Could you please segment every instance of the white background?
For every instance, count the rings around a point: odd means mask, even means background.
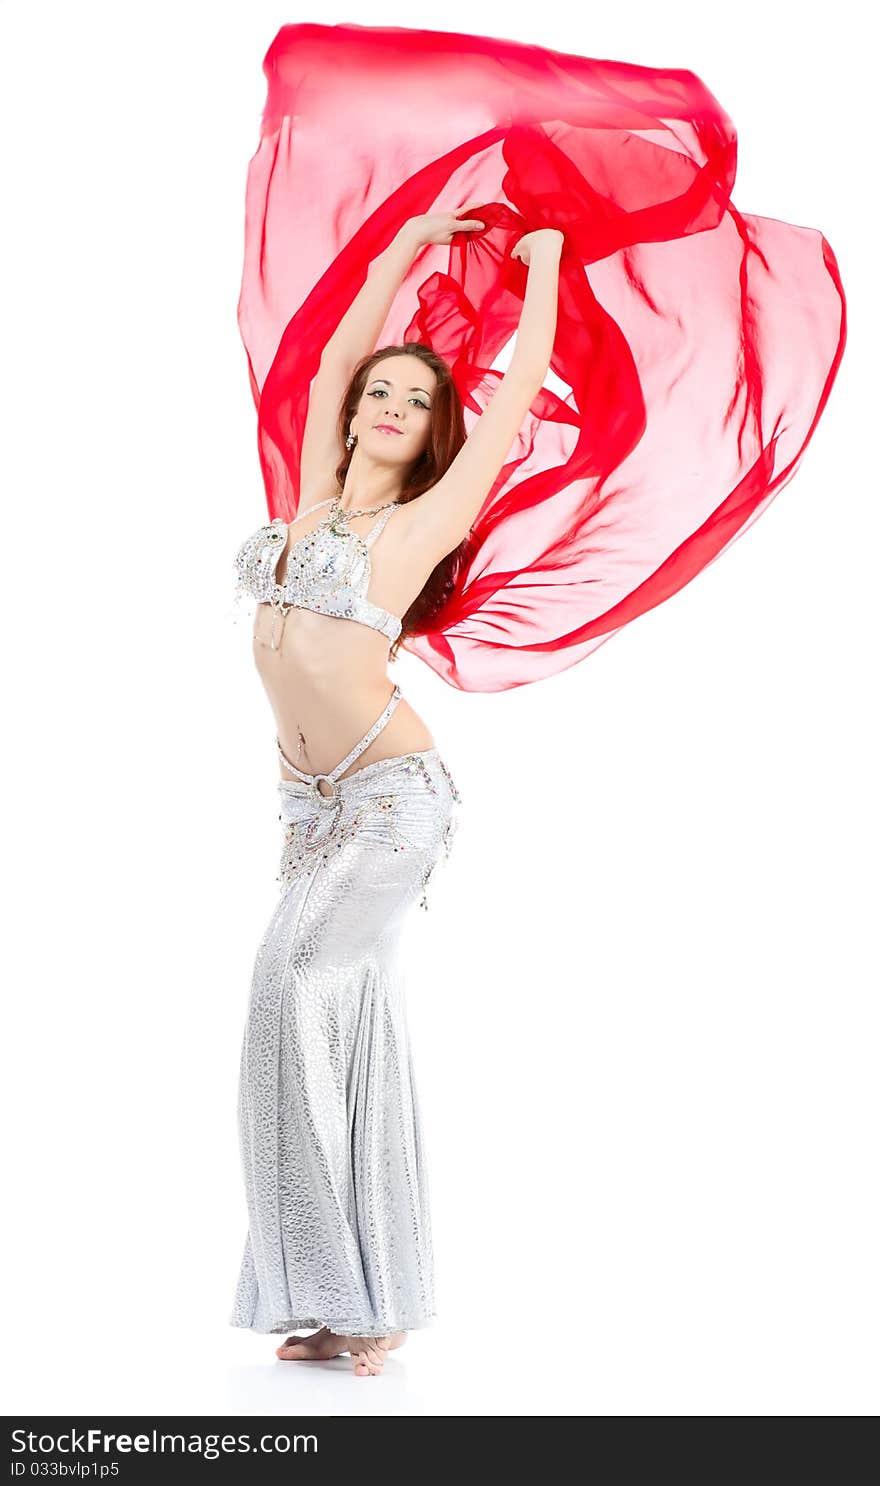
[[[767,3],[521,7],[475,0],[436,7],[173,4],[6,4],[0,8],[4,326],[2,358],[5,934],[7,1201],[3,1309],[4,1408],[37,1413],[848,1414],[875,1412],[878,1310],[876,845],[877,241],[868,224],[873,56],[851,26],[857,7]],[[234,1119],[238,1060],[253,956],[274,901],[279,835],[272,716],[252,664],[248,625],[230,623],[233,551],[266,516],[250,390],[236,323],[247,162],[257,147],[265,52],[281,24],[304,20],[458,29],[700,75],[739,132],[738,209],[822,229],[836,253],[849,302],[849,339],[840,374],[799,472],[750,531],[687,588],[557,678],[497,695],[461,695],[407,654],[392,671],[436,738],[466,801],[456,847],[410,932],[410,1021],[430,1157],[439,1317],[388,1360],[383,1378],[355,1379],[348,1358],[321,1366],[277,1362],[274,1339],[227,1325],[247,1225]]]

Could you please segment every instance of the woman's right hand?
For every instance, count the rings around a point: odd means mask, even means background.
[[[415,248],[420,248],[432,244],[449,244],[455,233],[483,230],[486,225],[484,221],[450,212],[438,212],[411,217],[406,222],[400,231],[408,237]],[[461,212],[468,210],[462,207]]]

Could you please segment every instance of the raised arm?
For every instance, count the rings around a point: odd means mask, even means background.
[[[564,237],[556,229],[540,229],[521,238],[511,253],[529,266],[526,291],[510,365],[493,396],[447,471],[433,486],[401,511],[399,518],[409,519],[408,538],[429,571],[466,537],[502,467],[519,430],[543,383],[550,362],[557,325],[559,264]]]
[[[336,427],[340,403],[357,362],[373,351],[395,296],[417,253],[430,242],[450,242],[454,232],[481,230],[485,224],[477,219],[460,217],[448,212],[415,217],[405,222],[387,248],[371,262],[365,282],[323,349],[319,369],[311,384],[301,458],[299,510],[315,505],[325,494],[336,489],[333,474],[340,458]]]

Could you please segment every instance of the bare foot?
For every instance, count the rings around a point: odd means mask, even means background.
[[[289,1336],[285,1342],[276,1349],[276,1355],[283,1360],[327,1360],[347,1351],[346,1339],[335,1335],[325,1326],[318,1331],[306,1337]]]
[[[347,1343],[346,1350],[350,1351],[355,1376],[378,1375],[382,1370],[387,1352],[401,1346],[406,1337],[406,1332],[396,1332],[382,1337],[370,1336],[350,1336],[342,1339]]]
[[[406,1338],[406,1332],[396,1332],[384,1337],[363,1336],[357,1337],[336,1334],[325,1327],[307,1337],[299,1337],[292,1335],[275,1351],[280,1360],[328,1360],[346,1352],[351,1353],[355,1376],[375,1375],[381,1372],[387,1352],[401,1346]]]

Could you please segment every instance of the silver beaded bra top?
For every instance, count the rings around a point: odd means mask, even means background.
[[[365,537],[348,529],[338,496],[310,508],[314,510],[328,503],[332,508],[328,516],[289,548],[283,584],[277,582],[276,569],[287,538],[287,525],[279,516],[260,528],[243,543],[235,559],[238,587],[261,603],[297,607],[332,616],[346,618],[378,630],[393,642],[401,632],[401,619],[366,598],[371,578],[370,548],[381,533],[399,501],[386,507]]]

